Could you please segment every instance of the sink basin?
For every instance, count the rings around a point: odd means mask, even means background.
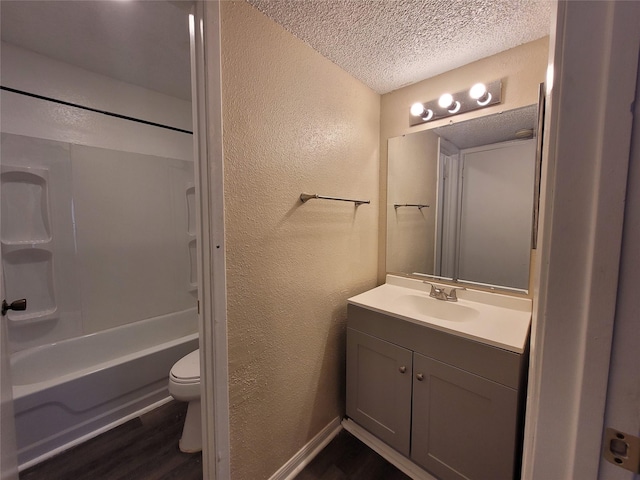
[[[452,322],[463,322],[472,320],[480,315],[480,311],[458,303],[440,300],[428,296],[408,294],[409,295],[401,295],[392,302],[393,307],[403,311],[410,315],[417,315],[429,317]]]
[[[470,288],[458,292],[459,302],[452,302],[436,299],[429,296],[429,286],[420,280],[392,275],[387,275],[387,283],[348,299],[350,304],[448,333],[518,353],[523,353],[527,344],[531,317],[531,299],[475,290]]]

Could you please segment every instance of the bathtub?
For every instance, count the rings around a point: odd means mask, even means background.
[[[149,319],[97,333],[15,353],[11,358],[11,364],[19,466],[24,469],[167,402],[170,398],[167,388],[169,370],[179,358],[198,348],[197,317],[195,308],[184,311]]]

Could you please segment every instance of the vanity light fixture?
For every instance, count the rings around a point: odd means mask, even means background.
[[[499,80],[487,84],[481,83],[476,83],[468,90],[452,93],[444,93],[437,100],[433,100],[425,103],[415,103],[411,106],[410,113],[410,126],[414,126],[422,124],[429,121],[439,120],[460,113],[464,113],[486,107],[492,105],[501,103],[502,85],[501,81]]]

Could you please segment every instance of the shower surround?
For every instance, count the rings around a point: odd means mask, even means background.
[[[169,399],[166,383],[171,365],[183,355],[197,348],[195,191],[193,173],[193,139],[189,133],[143,124],[9,91],[2,91],[1,148],[2,266],[7,298],[27,298],[28,306],[24,312],[10,311],[8,319],[20,467],[29,466]],[[171,126],[190,131],[190,102],[115,80],[3,43],[2,48],[2,82],[3,86]]]

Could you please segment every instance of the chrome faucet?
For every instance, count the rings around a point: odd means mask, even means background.
[[[458,299],[456,291],[460,290],[466,290],[466,287],[451,287],[449,293],[446,292],[445,287],[439,287],[432,283],[427,281],[422,282],[431,286],[430,297],[436,298],[438,300],[457,302]]]

